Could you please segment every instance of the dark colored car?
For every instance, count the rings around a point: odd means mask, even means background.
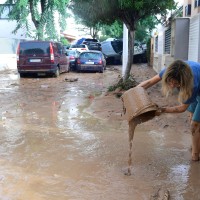
[[[102,50],[101,45],[101,44],[97,39],[85,38],[87,39],[83,39],[82,44],[86,44],[87,45],[89,50],[94,50],[101,51]]]
[[[17,68],[20,75],[20,77],[25,77],[24,76],[29,74],[44,75],[54,75],[55,77],[59,76],[60,73],[67,72],[69,71],[69,58],[65,55],[65,51],[61,43],[49,41],[23,41],[25,42],[20,42],[18,47],[17,54]]]
[[[86,51],[81,53],[80,54],[77,60],[77,71],[93,71],[100,72],[102,73],[106,68],[106,61],[102,52],[101,51],[97,51],[91,50],[90,51]]]
[[[76,50],[68,50],[66,51],[68,58],[69,56],[70,65],[70,69],[71,71],[75,71],[76,69],[76,63],[77,59],[79,56],[80,52],[79,52]]]
[[[89,51],[90,50],[94,50],[99,51],[103,50],[101,48],[101,42],[100,44],[99,40],[90,38],[80,38],[80,39],[76,41],[76,45],[80,45],[83,44],[87,45]]]

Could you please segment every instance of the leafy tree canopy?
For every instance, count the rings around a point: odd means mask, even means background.
[[[122,38],[123,36],[123,26],[122,22],[121,22],[117,20],[112,24],[110,25],[104,24],[106,25],[102,25],[101,29],[102,35],[102,39],[100,40],[103,40],[109,38]]]
[[[7,0],[4,4],[3,8],[0,12],[2,13],[6,9],[11,8],[8,15],[10,20],[15,20],[17,21],[17,25],[15,29],[14,28],[13,33],[15,33],[21,28],[27,30],[27,36],[31,37],[35,37],[38,39],[43,39],[44,37],[45,36],[54,39],[58,38],[57,37],[56,22],[57,20],[59,25],[63,30],[65,29],[67,13],[66,11],[66,7],[69,1],[70,0],[14,0],[16,1]],[[32,29],[31,31],[30,19],[31,19],[35,27],[35,31],[34,33]],[[12,2],[12,7],[11,5]]]
[[[136,29],[135,25],[135,21],[146,18],[148,16],[154,16],[158,14],[165,15],[167,14],[167,9],[171,9],[175,8],[174,0],[156,0],[152,1],[148,0],[106,0],[72,0],[69,6],[73,11],[75,15],[76,15],[88,22],[94,24],[96,23],[111,24],[117,19],[121,20],[122,22],[126,24],[128,29],[134,30]]]

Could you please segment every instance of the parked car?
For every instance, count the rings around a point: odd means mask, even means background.
[[[106,61],[104,56],[102,52],[101,51],[89,50],[91,51],[87,51],[80,53],[80,54],[77,60],[77,70],[78,72],[83,71],[94,71],[103,73],[103,72],[106,68]]]
[[[31,40],[33,41],[24,41],[19,43],[17,53],[17,68],[21,78],[28,74],[45,75],[53,75],[56,77],[58,77],[60,73],[67,72],[69,71],[69,60],[67,56],[65,55],[65,51],[61,43],[49,41],[35,41]]]
[[[122,59],[123,41],[119,39],[117,39],[113,40],[104,41],[101,43],[102,47],[102,52],[105,56],[107,61],[107,63],[117,64],[121,64],[122,60]],[[143,49],[142,44],[139,42],[135,41],[134,46],[134,53],[133,62],[145,62],[147,61],[146,54],[146,49]]]
[[[93,39],[87,38],[85,40],[84,39],[82,43],[87,45],[89,50],[94,50],[101,51],[102,49],[101,44],[97,39]]]
[[[105,56],[107,61],[107,63],[118,64],[120,64],[122,61],[122,55],[123,45],[123,41],[121,40],[106,40],[101,43],[102,48],[102,52]]]
[[[67,49],[66,54],[69,58],[70,64],[70,69],[71,71],[75,71],[76,69],[76,63],[77,59],[79,56],[80,52],[79,52],[76,50],[68,50]]]
[[[70,50],[77,50],[79,52],[88,51],[89,50],[87,46],[88,45],[82,44],[78,45],[76,44],[72,44],[69,49]]]
[[[71,45],[63,45],[63,46],[66,51],[69,50],[70,46]]]

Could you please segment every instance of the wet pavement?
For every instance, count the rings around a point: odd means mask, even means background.
[[[188,150],[190,145],[189,136],[185,134],[179,135],[169,132],[153,130],[148,126],[138,126],[134,140],[133,149],[133,164],[131,176],[125,176],[124,172],[127,168],[129,146],[128,141],[128,127],[126,121],[115,121],[98,118],[87,110],[96,97],[101,95],[118,75],[115,70],[107,70],[103,73],[75,73],[63,74],[57,78],[29,77],[20,79],[15,70],[7,70],[0,73],[0,144],[0,200],[139,200],[158,199],[157,191],[167,189],[172,199],[179,200],[186,199],[200,199],[199,191],[200,179],[200,168],[199,163],[191,163],[190,158],[190,151]],[[79,79],[73,83],[65,81],[66,77]]]

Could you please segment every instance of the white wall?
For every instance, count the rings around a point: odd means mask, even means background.
[[[15,69],[17,68],[16,57],[16,52],[18,44],[21,39],[31,39],[27,37],[26,36],[26,31],[25,31],[22,29],[21,29],[15,34],[12,33],[12,32],[16,26],[16,22],[15,21],[1,20],[0,21],[0,27],[3,27],[0,32],[0,47],[1,45],[0,52],[0,71],[7,69]]]
[[[7,19],[0,19],[0,25],[1,29],[0,34],[0,71],[7,69],[15,69],[17,68],[16,53],[18,44],[20,40],[25,39],[27,40],[32,38],[27,37],[25,29],[19,29],[14,35],[13,31],[16,27],[17,25],[16,21],[12,21]],[[5,0],[0,0],[0,2],[1,4],[5,2]],[[31,26],[33,30],[34,28],[33,23],[31,23]]]
[[[1,21],[0,19],[0,27],[4,27],[2,28],[1,29],[0,34],[0,38],[9,38],[20,39],[24,39],[29,38],[26,35],[26,31],[22,29],[21,29],[15,34],[12,33],[12,32],[17,25],[15,21],[10,21],[2,19]]]
[[[0,38],[0,46],[3,48],[0,48],[0,71],[7,69],[16,69],[17,67],[16,56],[16,52],[18,44],[20,40],[18,39],[4,38]]]

